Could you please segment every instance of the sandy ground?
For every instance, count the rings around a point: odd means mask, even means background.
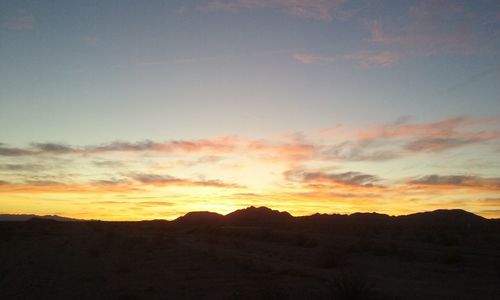
[[[195,227],[174,227],[167,223],[157,222],[127,223],[83,222],[2,222],[0,226],[0,293],[2,299],[500,299],[500,257],[497,235],[488,235],[449,242],[390,232],[315,231],[291,229],[287,230],[244,227],[223,227],[217,228]]]

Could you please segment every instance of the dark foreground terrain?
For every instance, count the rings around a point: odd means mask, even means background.
[[[115,222],[75,221],[64,222],[34,218],[27,221],[0,221],[0,299],[500,299],[500,228],[498,220],[487,220],[463,211],[440,211],[397,217],[376,214],[332,215],[317,215],[295,218],[286,213],[253,207],[224,216],[212,213],[191,213],[174,221]]]

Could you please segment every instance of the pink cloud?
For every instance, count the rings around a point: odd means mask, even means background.
[[[368,22],[367,26],[371,34],[370,40],[375,43],[382,44],[387,46],[404,48],[408,53],[428,55],[436,53],[453,51],[467,54],[487,51],[493,45],[487,41],[481,41],[482,32],[480,24],[484,23],[483,16],[477,16],[473,14],[469,14],[458,4],[454,1],[442,0],[432,0],[428,1],[419,1],[412,7],[410,7],[408,15],[404,16],[406,22],[402,23],[399,19],[392,19],[388,18]]]
[[[395,122],[374,126],[366,130],[357,131],[357,137],[364,140],[382,138],[396,138],[413,136],[418,135],[424,135],[430,137],[446,137],[457,133],[457,129],[468,127],[493,125],[500,124],[500,119],[496,117],[478,118],[468,118],[461,116],[433,122],[421,123],[408,123],[408,119],[402,119]],[[486,137],[484,131],[474,133]]]
[[[499,117],[479,118],[454,117],[434,122],[411,123],[406,119],[402,119],[395,122],[372,126],[367,129],[347,131],[342,129],[341,124],[329,129],[323,129],[314,131],[307,135],[294,136],[290,139],[281,137],[274,140],[257,139],[238,137],[219,137],[207,139],[191,140],[175,140],[163,142],[146,141],[134,142],[127,142],[117,141],[105,144],[80,147],[70,145],[54,143],[32,143],[29,147],[21,148],[14,148],[0,143],[0,156],[36,156],[45,155],[58,156],[81,155],[89,156],[115,152],[144,153],[144,152],[183,155],[223,156],[233,154],[251,153],[261,157],[266,157],[283,162],[296,162],[320,159],[355,160],[388,160],[418,152],[437,152],[469,145],[477,145],[500,139],[500,121]],[[331,134],[335,139],[337,144],[328,144]],[[308,141],[310,137],[314,142]]]
[[[500,139],[500,119],[496,117],[488,118],[477,118],[455,117],[439,121],[423,123],[408,123],[408,119],[403,119],[396,122],[373,126],[367,129],[343,133],[342,137],[346,141],[330,146],[326,146],[322,153],[327,159],[359,161],[372,161],[393,159],[418,153],[440,152],[469,145],[485,145],[489,142]]]

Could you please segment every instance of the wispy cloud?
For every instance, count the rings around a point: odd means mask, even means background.
[[[62,154],[72,153],[77,151],[77,150],[68,145],[55,143],[33,143],[32,146],[35,150],[45,153]]]
[[[365,67],[376,66],[387,66],[392,65],[396,63],[401,59],[401,55],[396,52],[390,52],[388,51],[377,53],[366,51],[362,51],[354,53],[344,55],[345,60],[352,60],[356,61],[361,65]]]
[[[427,152],[440,152],[470,145],[480,145],[500,138],[500,118],[476,118],[454,117],[440,121],[423,123],[411,123],[406,119],[401,119],[397,121],[376,126],[350,133],[346,141],[333,145],[325,147],[322,154],[333,159],[358,161],[363,160],[385,160]]]
[[[0,171],[19,172],[36,172],[44,170],[45,168],[44,166],[37,164],[0,164]]]
[[[152,174],[142,173],[132,174],[129,177],[134,180],[141,183],[141,184],[157,186],[191,186],[206,187],[229,188],[240,188],[243,186],[236,184],[231,183],[227,183],[217,180],[201,180],[183,179],[167,175]]]
[[[374,52],[365,50],[352,53],[341,55],[337,55],[323,56],[310,54],[301,52],[293,54],[293,58],[297,61],[304,64],[327,64],[342,61],[353,61],[364,67],[383,66],[388,66],[392,65],[396,63],[401,59],[401,55],[396,52],[391,52],[387,51],[383,52]]]
[[[371,34],[371,41],[378,44],[393,48],[398,47],[405,50],[409,54],[427,55],[450,52],[466,54],[481,53],[498,53],[494,41],[489,36],[488,29],[483,26],[489,26],[485,20],[493,20],[488,10],[481,11],[472,9],[466,9],[463,1],[435,0],[425,0],[412,3],[403,16],[399,15],[395,18],[387,17],[383,19],[377,19],[367,23],[368,28]],[[483,5],[489,6],[494,10],[492,4],[479,1]]]
[[[292,55],[294,59],[304,64],[328,63],[330,63],[334,62],[338,60],[338,58],[334,56],[320,56],[304,53],[296,53]]]
[[[336,17],[344,17],[348,14],[341,10],[341,6],[347,1],[344,0],[211,0],[203,8],[210,11],[237,12],[242,10],[255,9],[279,9],[290,15],[291,15],[303,18],[311,18],[327,22],[332,20]]]
[[[101,167],[121,167],[120,162],[113,162],[97,157],[112,153],[150,153],[189,156],[193,159],[178,159],[179,165],[190,166],[208,163],[216,163],[226,155],[247,154],[267,160],[287,162],[296,162],[312,160],[367,161],[382,161],[423,153],[435,153],[475,145],[486,145],[500,139],[500,119],[495,117],[485,118],[469,118],[461,116],[433,122],[414,123],[405,118],[392,122],[370,126],[356,130],[342,129],[337,124],[332,130],[322,129],[320,139],[316,139],[315,132],[298,139],[283,137],[272,140],[237,137],[222,137],[194,140],[176,140],[164,142],[148,141],[131,142],[117,141],[98,145],[74,146],[61,143],[32,143],[29,147],[21,148],[0,144],[0,156],[9,157],[34,157],[41,156],[52,157],[78,155],[94,158],[93,165]]]
[[[29,14],[20,14],[22,15],[18,15],[6,18],[5,20],[0,23],[1,27],[6,29],[13,30],[21,31],[22,30],[30,30],[34,28],[35,23],[35,19],[33,15]]]
[[[127,179],[123,178],[111,178],[109,179],[94,180],[91,182],[93,185],[104,186],[119,186],[130,185],[131,183],[131,181]]]
[[[500,190],[500,178],[488,178],[479,176],[465,175],[441,175],[433,174],[431,175],[423,176],[409,181],[409,184],[413,185],[424,186],[438,186],[461,187],[479,189],[496,190]]]
[[[284,173],[285,178],[289,180],[294,181],[309,183],[325,183],[329,184],[340,185],[368,187],[373,187],[376,182],[380,180],[377,176],[372,175],[359,172],[349,171],[350,172],[336,173],[314,172],[300,170],[289,170]]]
[[[25,149],[21,148],[8,147],[4,144],[0,143],[0,156],[19,156],[32,155],[37,153],[32,150]]]

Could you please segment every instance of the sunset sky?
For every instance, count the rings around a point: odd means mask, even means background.
[[[253,205],[288,211],[293,214],[377,212],[395,215],[445,208],[461,208],[489,218],[500,218],[500,0],[461,1],[297,0],[17,1],[0,1],[0,213],[31,214],[54,214],[85,219],[120,220],[171,219],[191,211],[208,210],[223,213]]]

